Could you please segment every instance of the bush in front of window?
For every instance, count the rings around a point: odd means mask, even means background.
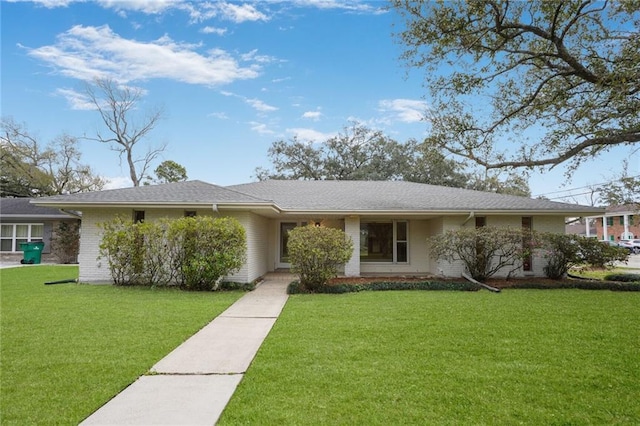
[[[309,291],[313,292],[321,287],[331,279],[337,276],[337,272],[339,267],[349,261],[353,252],[353,241],[343,230],[321,226],[308,225],[303,227],[297,227],[289,232],[288,247],[292,272],[300,275],[300,284]]]
[[[521,268],[524,260],[531,256],[533,247],[532,233],[522,228],[484,226],[475,228],[461,228],[447,231],[443,234],[429,238],[432,252],[436,258],[451,262],[462,261],[467,271],[475,280],[482,281],[500,272],[505,273],[508,279],[513,273]]]
[[[118,217],[99,225],[103,231],[100,247],[100,258],[106,258],[114,284],[119,285],[133,285],[156,286],[178,285],[186,290],[218,290],[223,277],[236,271],[244,264],[246,253],[246,237],[244,227],[234,218],[216,218],[203,216],[142,222],[135,223],[129,219]]]
[[[60,222],[57,227],[56,227],[51,239],[51,252],[57,259],[59,263],[68,264],[77,262],[79,252],[80,232],[80,228],[79,223]]]

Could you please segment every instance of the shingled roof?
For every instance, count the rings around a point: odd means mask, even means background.
[[[338,210],[351,211],[471,211],[537,211],[560,212],[597,212],[603,209],[531,198],[463,189],[400,181],[308,181],[268,180],[264,181],[231,186],[227,188],[258,197],[267,198],[285,210],[334,211]]]
[[[420,212],[538,212],[573,215],[600,214],[604,209],[523,197],[400,181],[319,181],[271,180],[223,187],[196,180],[160,185],[118,189],[50,197],[36,200],[39,204],[68,206],[97,205],[165,205],[169,206],[190,205],[221,205],[227,208],[263,205],[270,205],[279,210],[294,212],[397,212],[401,213]]]
[[[70,216],[62,212],[58,208],[52,207],[44,207],[35,205],[31,203],[32,198],[0,198],[0,216],[4,219],[10,219],[21,218],[25,219],[34,218],[49,218],[53,219],[58,218],[69,218]]]

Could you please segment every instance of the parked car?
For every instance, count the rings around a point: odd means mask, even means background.
[[[602,240],[600,241],[604,244],[607,244],[611,246],[624,248],[631,252],[633,251],[631,245],[623,245],[619,242],[618,242],[611,240]]]
[[[621,240],[618,244],[622,247],[629,248],[632,252],[636,254],[640,253],[640,239],[633,239],[631,240]]]

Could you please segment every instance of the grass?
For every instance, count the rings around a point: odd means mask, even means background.
[[[254,424],[322,425],[349,424],[386,425],[391,424],[490,425],[589,425],[594,424],[621,425],[640,424],[640,328],[637,323],[640,312],[640,294],[603,291],[564,290],[506,290],[499,294],[490,293],[397,291],[333,295],[298,295],[292,296],[220,419],[219,425]]]
[[[604,277],[611,274],[637,273],[637,270],[632,268],[618,267],[612,268],[599,269],[581,268],[577,268],[570,271],[571,274],[583,278],[591,279],[604,280]]]
[[[77,266],[50,266],[42,265],[0,270],[1,344],[1,391],[0,420],[2,424],[77,424],[144,373],[159,360],[215,317],[241,296],[242,292],[211,293],[182,291],[167,289],[128,288],[77,284],[44,285],[44,282],[78,277]]]

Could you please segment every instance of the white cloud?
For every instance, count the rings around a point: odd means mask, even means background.
[[[316,121],[317,121],[322,117],[322,113],[319,111],[306,111],[302,116],[302,118],[309,119]]]
[[[206,26],[200,30],[201,33],[208,34],[215,34],[220,36],[224,35],[227,31],[227,29],[225,28],[219,28],[208,26]]]
[[[213,49],[202,55],[195,51],[198,45],[176,42],[167,36],[150,42],[144,42],[125,39],[113,32],[109,26],[91,27],[78,25],[59,35],[56,44],[28,50],[29,55],[39,59],[50,65],[66,76],[83,80],[91,80],[95,78],[111,78],[122,83],[159,78],[171,79],[191,84],[197,84],[210,86],[227,84],[237,80],[257,78],[261,67],[255,63],[247,67],[241,67],[233,57],[221,49]]]
[[[266,124],[262,123],[254,122],[250,122],[251,129],[256,132],[260,134],[267,135],[271,135],[276,133],[268,128]]]
[[[175,7],[181,3],[181,1],[173,0],[99,0],[98,3],[104,8],[114,9],[119,12],[130,11],[142,12],[148,14],[159,14],[171,8]]]
[[[256,9],[253,5],[247,4],[239,4],[223,2],[215,3],[221,15],[227,19],[237,23],[241,23],[247,21],[268,21],[269,17]]]
[[[406,99],[396,99],[392,100],[383,100],[379,102],[379,110],[385,114],[389,114],[395,120],[407,123],[413,123],[423,121],[428,110],[428,105],[425,101]]]
[[[245,101],[255,109],[261,112],[270,112],[278,110],[278,108],[267,104],[260,100],[256,99],[246,99]]]
[[[107,181],[104,188],[105,190],[110,189],[115,189],[131,187],[133,186],[130,177],[121,176],[111,177],[102,177]]]
[[[336,136],[336,133],[324,133],[317,131],[313,129],[303,128],[292,128],[290,129],[286,129],[286,132],[291,135],[297,137],[300,141],[319,142],[324,142],[332,137]]]
[[[313,7],[319,9],[340,9],[353,12],[370,13],[381,14],[387,11],[383,8],[376,7],[371,4],[356,0],[294,0],[293,3],[300,7]]]
[[[208,115],[208,116],[213,117],[224,120],[226,120],[229,118],[226,113],[222,112],[214,112],[209,114]]]
[[[95,110],[96,108],[95,104],[87,97],[87,95],[76,91],[72,89],[58,89],[54,92],[58,95],[65,97],[73,110]]]

